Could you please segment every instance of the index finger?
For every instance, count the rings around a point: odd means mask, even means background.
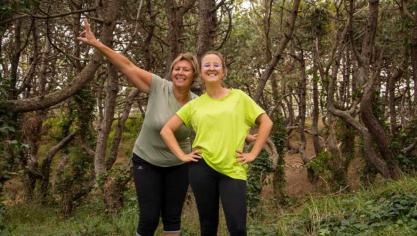
[[[87,18],[85,18],[84,21],[84,28],[89,31],[91,31],[91,28]]]

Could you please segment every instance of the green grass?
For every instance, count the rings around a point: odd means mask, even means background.
[[[417,235],[417,178],[413,177],[405,177],[398,181],[390,181],[380,186],[375,186],[366,190],[362,190],[356,193],[346,194],[336,196],[312,197],[299,209],[291,213],[287,213],[281,216],[277,223],[277,235],[387,235]]]
[[[248,218],[248,235],[252,236],[287,235],[393,235],[417,235],[417,177],[405,177],[397,181],[391,181],[353,193],[334,196],[312,196],[308,199],[303,199],[304,203],[295,207],[287,209],[277,209],[272,206],[272,200],[264,200],[260,209],[256,215]],[[61,218],[57,212],[56,208],[36,205],[18,204],[7,209],[5,218],[9,231],[9,235],[133,235],[136,227],[138,217],[136,200],[133,191],[129,191],[126,198],[126,205],[119,213],[111,215],[104,212],[102,203],[98,199],[84,203],[78,207],[72,216],[65,219]],[[183,235],[198,235],[198,216],[194,202],[191,197],[184,206],[183,223]],[[221,223],[219,227],[219,235],[227,235],[226,227],[221,213]],[[156,235],[161,235],[160,226]]]

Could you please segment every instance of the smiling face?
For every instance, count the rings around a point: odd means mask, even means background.
[[[205,83],[220,83],[224,80],[225,74],[224,65],[222,60],[218,55],[214,54],[206,54],[201,60],[201,76]]]
[[[191,63],[189,61],[185,60],[181,60],[174,64],[174,65],[172,69],[171,80],[172,78],[173,85],[182,88],[187,88],[189,89],[193,81],[194,73],[193,67]]]

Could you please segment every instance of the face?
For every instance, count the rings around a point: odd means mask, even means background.
[[[174,86],[188,88],[190,87],[193,81],[194,71],[193,73],[193,68],[191,63],[185,60],[180,60],[182,61],[179,61],[173,66],[171,78]]]
[[[222,63],[222,61],[217,55],[213,54],[207,54],[202,58],[201,63],[201,77],[206,83],[221,82],[224,78],[225,74],[224,73],[224,69]]]

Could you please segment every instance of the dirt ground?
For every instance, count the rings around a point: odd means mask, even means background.
[[[302,196],[317,190],[318,186],[317,184],[313,184],[308,180],[307,173],[307,168],[303,164],[303,162],[299,153],[286,152],[284,157],[285,163],[286,191],[287,195],[293,197],[297,197]],[[311,158],[315,155],[313,143],[311,135],[306,133],[306,148],[305,152],[307,157]],[[290,137],[290,142],[292,142],[293,146],[297,146],[298,138],[299,134],[294,134]]]

